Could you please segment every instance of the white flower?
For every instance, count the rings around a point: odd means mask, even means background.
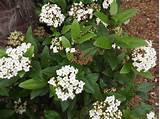
[[[65,101],[69,99],[74,99],[74,97],[78,94],[79,94],[83,91],[83,87],[85,83],[82,81],[80,81],[76,80],[76,74],[78,73],[78,69],[75,69],[73,66],[67,65],[65,66],[64,66],[60,69],[56,71],[57,76],[56,78],[54,77],[49,80],[48,83],[54,87],[55,87],[55,89],[57,97],[63,101]]]
[[[9,79],[13,77],[17,76],[17,74],[21,71],[23,71],[28,72],[31,66],[30,65],[31,62],[29,58],[23,56],[31,46],[31,44],[29,43],[22,43],[21,45],[15,48],[11,48],[11,47],[6,50],[7,56],[8,57],[4,57],[0,59],[0,78],[5,79]]]
[[[156,66],[156,62],[157,58],[156,56],[156,52],[154,48],[152,48],[152,42],[150,41],[146,41],[148,44],[148,46],[146,46],[134,49],[132,55],[132,59],[133,63],[132,63],[133,65],[139,72],[142,71],[146,72],[147,71],[155,66]]]
[[[102,5],[104,9],[108,9],[108,8],[111,4],[113,1],[114,0],[104,0],[103,4]]]
[[[50,48],[51,49],[53,50],[53,53],[58,53],[58,52],[63,50],[64,49],[61,42],[61,37],[57,38],[56,36],[54,39],[53,37]]]
[[[93,9],[87,6],[86,6],[81,2],[79,3],[74,3],[71,7],[69,13],[68,11],[69,15],[70,16],[71,16],[75,18],[79,21],[87,20],[88,19],[92,19],[93,15],[93,11],[95,11]]]
[[[125,20],[124,25],[125,25],[129,24],[130,20],[130,19],[126,21]]]
[[[147,118],[148,119],[157,119],[157,118],[154,112],[151,111],[150,113],[146,114]]]
[[[117,108],[119,107],[121,102],[115,98],[114,94],[113,96],[106,97],[106,100],[101,102],[99,101],[98,101],[93,104],[93,108],[89,111],[89,115],[91,119],[122,119],[122,112]]]
[[[61,26],[61,25],[64,21],[65,20],[65,16],[61,13],[61,8],[56,5],[57,4],[53,4],[47,3],[49,4],[45,4],[42,8],[40,15],[40,20],[39,18],[40,22],[45,23],[49,26],[54,26],[56,28],[60,26]]]
[[[113,49],[117,49],[115,48],[120,49],[120,47],[115,44],[117,43],[113,43],[112,46]]]
[[[15,106],[14,104],[14,106],[15,112],[21,115],[26,112],[27,106],[27,102],[26,101],[24,102],[21,101],[21,98],[19,98],[18,101],[14,101]]]
[[[76,49],[74,48],[67,48],[65,49],[66,53],[75,53],[76,51]]]

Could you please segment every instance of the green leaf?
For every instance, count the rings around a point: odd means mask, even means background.
[[[11,80],[0,79],[0,87],[2,88],[7,87],[11,85],[15,82],[17,81],[13,79]]]
[[[104,36],[99,36],[101,37],[98,37],[96,41],[94,43],[95,46],[100,48],[107,49],[111,49],[112,45],[111,41],[109,40],[110,39]]]
[[[86,76],[86,77],[83,81],[85,82],[84,89],[87,93],[91,93],[92,94],[98,99],[100,99],[102,95],[100,91],[99,85],[97,84],[98,76],[96,73],[91,73]]]
[[[126,119],[139,119],[133,112],[128,109],[124,109],[126,110],[123,110],[123,117]]]
[[[51,57],[49,53],[49,49],[48,46],[45,46],[40,57],[42,67],[46,67],[49,66],[50,62],[50,59]]]
[[[9,96],[9,89],[7,88],[0,88],[0,96]]]
[[[89,74],[87,79],[85,79],[85,86],[84,87],[86,92],[91,93],[92,93],[92,94],[96,92],[95,89],[94,85],[95,87],[97,85],[96,80],[97,82],[98,78],[97,74],[93,74],[92,76],[90,75]],[[93,77],[94,76],[93,80],[91,77]]]
[[[117,66],[121,63],[121,61],[117,56],[117,54],[111,51],[106,51],[105,54],[105,59],[109,64],[112,70],[115,70]]]
[[[20,71],[19,73],[18,71],[18,76],[21,78],[23,78],[26,73],[25,71]]]
[[[50,37],[46,37],[43,41],[42,45],[46,46],[44,45],[50,45],[52,40],[52,38]]]
[[[30,59],[33,57],[34,53],[34,46],[31,46],[24,55],[24,56],[29,58]]]
[[[116,40],[116,44],[122,48],[129,48],[130,49],[139,47],[144,46],[145,46],[147,45],[146,41],[139,38],[134,37],[130,36],[124,36],[122,37],[117,37]]]
[[[154,77],[150,71],[144,72],[138,72],[137,70],[137,74],[144,77],[145,78],[150,79],[154,79]]]
[[[91,32],[89,33],[88,33],[84,35],[79,39],[79,43],[81,44],[97,36],[95,35],[97,34],[95,34]]]
[[[0,58],[1,58],[5,56],[7,56],[5,49],[1,49],[0,47]]]
[[[36,78],[40,79],[44,79],[43,78],[41,70],[41,66],[39,62],[37,61],[32,61],[32,65],[31,63],[32,68],[30,73],[30,77],[33,79],[38,79]]]
[[[69,101],[62,101],[61,104],[62,111],[65,112],[68,108],[70,105]]]
[[[112,4],[110,6],[110,14],[112,15],[116,15],[118,11],[118,5],[116,1],[117,0],[113,0]]]
[[[139,84],[138,83],[137,91],[143,92],[146,93],[152,89],[154,88],[154,84],[146,82],[143,83]]]
[[[62,36],[61,39],[62,44],[64,48],[70,48],[71,46],[70,42],[66,37]]]
[[[13,117],[14,111],[15,110],[5,109],[1,109],[0,112],[0,118],[3,119],[11,119],[12,115]]]
[[[31,100],[38,96],[42,96],[48,93],[48,89],[44,88],[44,89],[33,90],[30,95],[30,98]]]
[[[32,44],[33,45],[34,45],[35,50],[37,53],[38,48],[36,39],[33,37],[32,28],[31,26],[30,26],[27,31],[26,36],[26,41]]]
[[[113,17],[113,18],[116,23],[117,24],[121,24],[125,22],[131,18],[132,17],[136,15],[137,11],[136,9],[130,9],[123,11],[114,16]]]
[[[108,19],[107,15],[103,14],[105,13],[100,12],[96,12],[95,15],[97,17],[103,22],[107,24],[108,24],[109,19]]]
[[[131,65],[129,64],[124,64],[121,70],[120,71],[121,74],[125,74],[129,73],[132,69],[131,70]]]
[[[59,6],[60,6],[62,10],[65,10],[66,8],[66,0],[51,0],[53,1]]]
[[[71,36],[74,41],[78,42],[78,38],[80,37],[80,25],[77,20],[74,20],[71,26]]]
[[[41,73],[46,76],[51,78],[54,74],[54,73],[57,68],[58,67],[52,66],[54,67],[48,67],[42,70]]]
[[[71,61],[73,60],[74,56],[74,54],[72,53],[67,53],[66,55],[68,60]]]
[[[91,30],[93,26],[91,25],[87,26],[82,26],[81,29],[81,33],[84,34],[88,33],[90,30],[91,32]]]
[[[46,86],[47,85],[47,81],[40,79],[31,79],[27,80],[19,84],[19,87],[26,89],[32,89],[30,90],[40,89]]]
[[[46,119],[61,119],[59,113],[55,112],[57,111],[50,110],[48,110],[44,112],[45,118]]]
[[[146,113],[150,112],[152,110],[152,106],[149,105],[142,102],[141,101],[140,105],[139,105],[133,110],[135,114],[139,117],[144,117],[142,116],[146,115]]]
[[[63,27],[61,33],[64,34],[68,32],[71,28],[71,25],[66,25],[64,26]]]

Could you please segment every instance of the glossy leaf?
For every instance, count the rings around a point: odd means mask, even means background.
[[[95,15],[97,17],[103,22],[107,24],[109,19],[108,19],[107,15],[102,12],[96,12]]]
[[[89,33],[87,33],[84,35],[79,39],[79,43],[81,44],[97,36],[95,35],[97,34],[95,34],[91,32]]]
[[[112,47],[112,43],[111,42],[108,38],[104,36],[99,36],[101,37],[98,37],[94,43],[95,46],[103,49],[110,49]]]
[[[61,39],[62,44],[64,48],[70,48],[71,46],[70,42],[66,37],[62,36]]]
[[[59,113],[55,112],[57,111],[50,110],[48,110],[44,112],[45,118],[46,119],[60,119],[60,117]]]
[[[146,41],[139,38],[134,37],[130,36],[125,36],[121,37],[116,37],[116,44],[122,48],[129,48],[130,49],[139,47],[144,46],[148,45],[147,44]]]
[[[127,9],[129,10],[122,11],[117,14],[118,15],[113,16],[114,22],[115,20],[116,24],[121,24],[127,21],[128,20],[132,17],[136,15],[137,11],[136,9]]]
[[[71,36],[73,40],[77,42],[79,37],[80,37],[80,26],[77,20],[74,20],[71,26]]]
[[[116,1],[117,0],[113,0],[113,1],[110,6],[110,14],[112,15],[116,15],[118,12],[118,5]]]
[[[46,86],[47,85],[47,81],[40,79],[31,79],[27,80],[19,84],[19,87],[26,89],[32,89],[30,90],[40,89]]]

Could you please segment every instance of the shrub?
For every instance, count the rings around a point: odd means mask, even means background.
[[[47,119],[110,119],[129,119],[156,118],[153,112],[149,112],[154,108],[146,103],[147,98],[148,100],[147,92],[151,90],[154,85],[148,82],[140,84],[134,82],[138,75],[148,79],[153,79],[153,77],[149,70],[156,65],[156,53],[150,41],[145,40],[129,35],[122,29],[122,25],[137,13],[136,9],[121,10],[119,6],[119,0],[43,0],[43,2],[38,5],[42,10],[38,11],[40,18],[41,26],[44,26],[48,33],[45,33],[43,27],[40,28],[43,32],[42,34],[36,30],[36,37],[32,32],[32,28],[29,27],[24,39],[18,42],[18,36],[17,40],[11,36],[9,37],[12,42],[6,49],[0,49],[0,94],[4,100],[0,107],[0,114],[3,119],[10,118],[25,118],[38,119],[43,117]],[[135,98],[138,103],[132,103]]]

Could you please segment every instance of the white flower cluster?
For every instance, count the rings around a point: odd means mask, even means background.
[[[146,114],[147,118],[148,119],[157,119],[157,118],[154,112],[149,112],[151,113]]]
[[[154,67],[156,64],[157,57],[156,56],[156,52],[154,48],[152,48],[152,42],[150,41],[146,41],[148,44],[148,46],[146,46],[134,49],[132,55],[133,65],[137,70],[137,71],[141,72],[139,71],[143,71],[145,72]]]
[[[82,20],[92,19],[93,15],[93,11],[94,11],[91,7],[87,6],[86,6],[81,2],[79,3],[74,3],[71,7],[69,12],[69,16],[75,17],[78,21],[84,21]]]
[[[75,69],[73,66],[67,65],[65,66],[64,66],[60,69],[56,71],[57,77],[55,78],[56,77],[51,78],[48,82],[51,86],[52,84],[54,88],[55,86],[55,89],[57,97],[63,101],[65,101],[69,99],[74,99],[75,95],[78,94],[79,94],[83,91],[83,87],[85,83],[82,81],[80,81],[76,80],[76,74],[78,73],[78,69]]]
[[[98,101],[93,104],[93,108],[89,111],[89,115],[91,119],[122,119],[122,112],[117,108],[119,107],[121,102],[119,100],[115,99],[115,98],[114,94],[113,96],[106,97],[105,101],[102,102]]]
[[[54,39],[53,37],[51,44],[50,49],[53,50],[53,53],[58,53],[58,52],[63,50],[64,49],[61,42],[61,37],[57,38],[56,36]]]
[[[40,20],[39,18],[40,22],[45,23],[49,26],[54,26],[56,29],[58,26],[62,26],[61,25],[65,19],[65,17],[61,12],[61,8],[56,5],[57,4],[53,4],[47,3],[49,4],[45,4],[42,8],[40,15]]]
[[[31,61],[30,60],[28,57],[25,57],[23,56],[31,46],[31,44],[29,43],[25,44],[27,43],[22,43],[21,45],[15,48],[8,48],[6,51],[6,53],[8,57],[2,57],[0,60],[0,78],[5,79],[9,79],[15,76],[17,76],[17,75],[19,71],[23,71],[28,72],[29,70]]]
[[[113,0],[104,0],[103,4],[102,5],[104,9],[108,9],[108,7],[112,4]]]
[[[8,45],[11,46],[15,47],[23,43],[21,42],[24,42],[25,38],[25,37],[22,32],[16,31],[13,32],[11,32],[10,36],[8,38]]]
[[[54,39],[53,37],[51,44],[50,49],[53,50],[53,53],[57,53],[63,50],[64,50],[64,46],[63,48],[62,44],[61,40],[62,41],[61,37],[55,37]],[[74,48],[67,48],[65,49],[66,53],[72,53],[76,52],[76,49]]]
[[[27,102],[26,101],[24,102],[21,101],[21,98],[19,98],[18,101],[14,101],[14,105],[15,103],[14,108],[16,113],[21,115],[26,112],[27,106]]]

